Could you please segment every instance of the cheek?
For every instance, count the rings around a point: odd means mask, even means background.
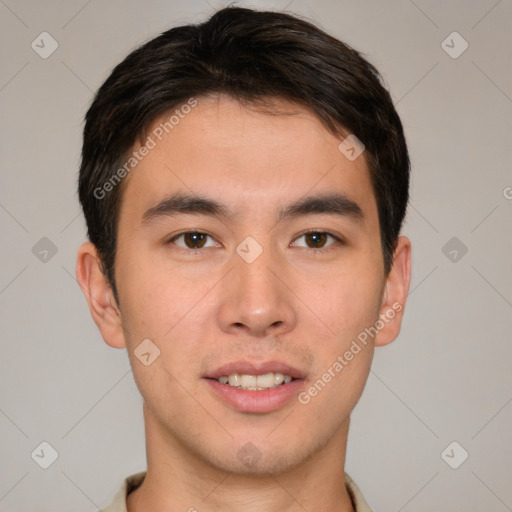
[[[159,339],[170,335],[175,324],[187,314],[201,290],[202,286],[198,286],[182,276],[179,269],[171,268],[165,260],[153,257],[146,251],[125,251],[120,246],[116,259],[116,282],[119,293],[124,326],[132,338],[146,337],[152,339]]]
[[[194,372],[204,332],[206,319],[201,314],[201,308],[194,307],[205,291],[186,288],[184,283],[168,276],[164,278],[153,267],[154,272],[141,272],[127,266],[124,271],[133,275],[137,274],[137,279],[125,279],[123,289],[126,300],[121,302],[122,318],[134,378],[142,395],[149,404],[153,411],[169,411],[167,421],[176,422],[181,403],[190,405],[188,396],[179,383],[187,381]],[[144,360],[143,353],[150,353],[148,366]],[[143,352],[140,347],[145,347]]]
[[[178,270],[171,272],[155,265],[143,270],[138,266],[125,265],[121,273],[126,279],[119,279],[126,300],[121,302],[122,319],[135,377],[140,387],[151,394],[162,388],[171,387],[176,394],[181,387],[173,385],[173,377],[184,382],[193,374],[198,364],[198,355],[205,352],[204,343],[213,323],[211,309],[216,295],[209,293],[213,285],[210,279],[192,280],[184,278]],[[148,367],[143,366],[136,358],[137,348],[144,339],[148,339],[157,347],[158,359]],[[163,382],[155,381],[157,374]]]
[[[321,294],[316,297],[316,309],[322,311],[324,324],[329,325],[330,329],[322,328],[329,335],[320,337],[317,332],[317,341],[315,345],[316,363],[304,393],[299,397],[299,403],[313,409],[315,413],[308,412],[320,431],[333,427],[333,423],[344,420],[348,416],[360,397],[366,383],[374,353],[373,339],[368,335],[368,329],[376,323],[379,300],[375,287],[348,286],[346,281],[330,295]]]
[[[332,270],[328,276],[312,278],[304,275],[297,279],[294,288],[297,294],[311,312],[307,317],[303,316],[305,321],[311,321],[311,313],[321,332],[325,335],[336,339],[335,345],[337,349],[342,348],[343,344],[376,321],[379,310],[381,298],[381,280],[372,269],[340,268]]]

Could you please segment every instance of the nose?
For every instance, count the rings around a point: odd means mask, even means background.
[[[270,250],[266,249],[253,261],[248,262],[235,253],[233,257],[234,267],[229,273],[222,288],[218,313],[218,320],[222,329],[226,332],[233,334],[240,333],[253,337],[261,337],[282,335],[293,329],[297,321],[294,297],[286,280],[290,280],[289,272],[272,257]]]

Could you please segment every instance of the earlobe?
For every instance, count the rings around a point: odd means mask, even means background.
[[[92,243],[88,242],[82,245],[78,252],[76,266],[76,276],[80,287],[88,303],[92,318],[98,327],[105,342],[109,345],[115,348],[125,348],[126,344],[122,328],[120,311],[116,303],[112,290],[108,281],[102,270],[101,260],[95,247]]]
[[[410,283],[411,269],[411,244],[409,238],[399,235],[394,253],[393,265],[387,278],[383,295],[383,300],[377,321],[378,333],[375,338],[375,346],[384,346],[394,341],[399,334]]]

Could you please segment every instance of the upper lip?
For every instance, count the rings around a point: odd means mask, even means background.
[[[257,362],[243,361],[238,361],[227,363],[208,373],[205,377],[210,378],[217,379],[223,376],[228,376],[234,374],[261,375],[269,373],[281,373],[297,379],[303,379],[305,376],[304,372],[294,367],[279,361],[272,360],[270,361],[261,361]]]

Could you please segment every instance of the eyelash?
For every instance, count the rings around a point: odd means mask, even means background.
[[[325,253],[341,245],[345,245],[345,240],[331,232],[319,230],[311,230],[300,233],[294,240],[294,241],[304,236],[311,234],[324,234],[332,238],[335,241],[325,248],[314,249],[316,248],[303,247],[309,253],[316,254]],[[175,240],[184,235],[189,234],[196,234],[205,235],[213,239],[215,238],[208,233],[199,231],[190,230],[179,233],[168,240],[166,244],[174,243]],[[189,255],[196,255],[200,254],[202,248],[192,249],[188,249],[178,246],[179,249]]]

